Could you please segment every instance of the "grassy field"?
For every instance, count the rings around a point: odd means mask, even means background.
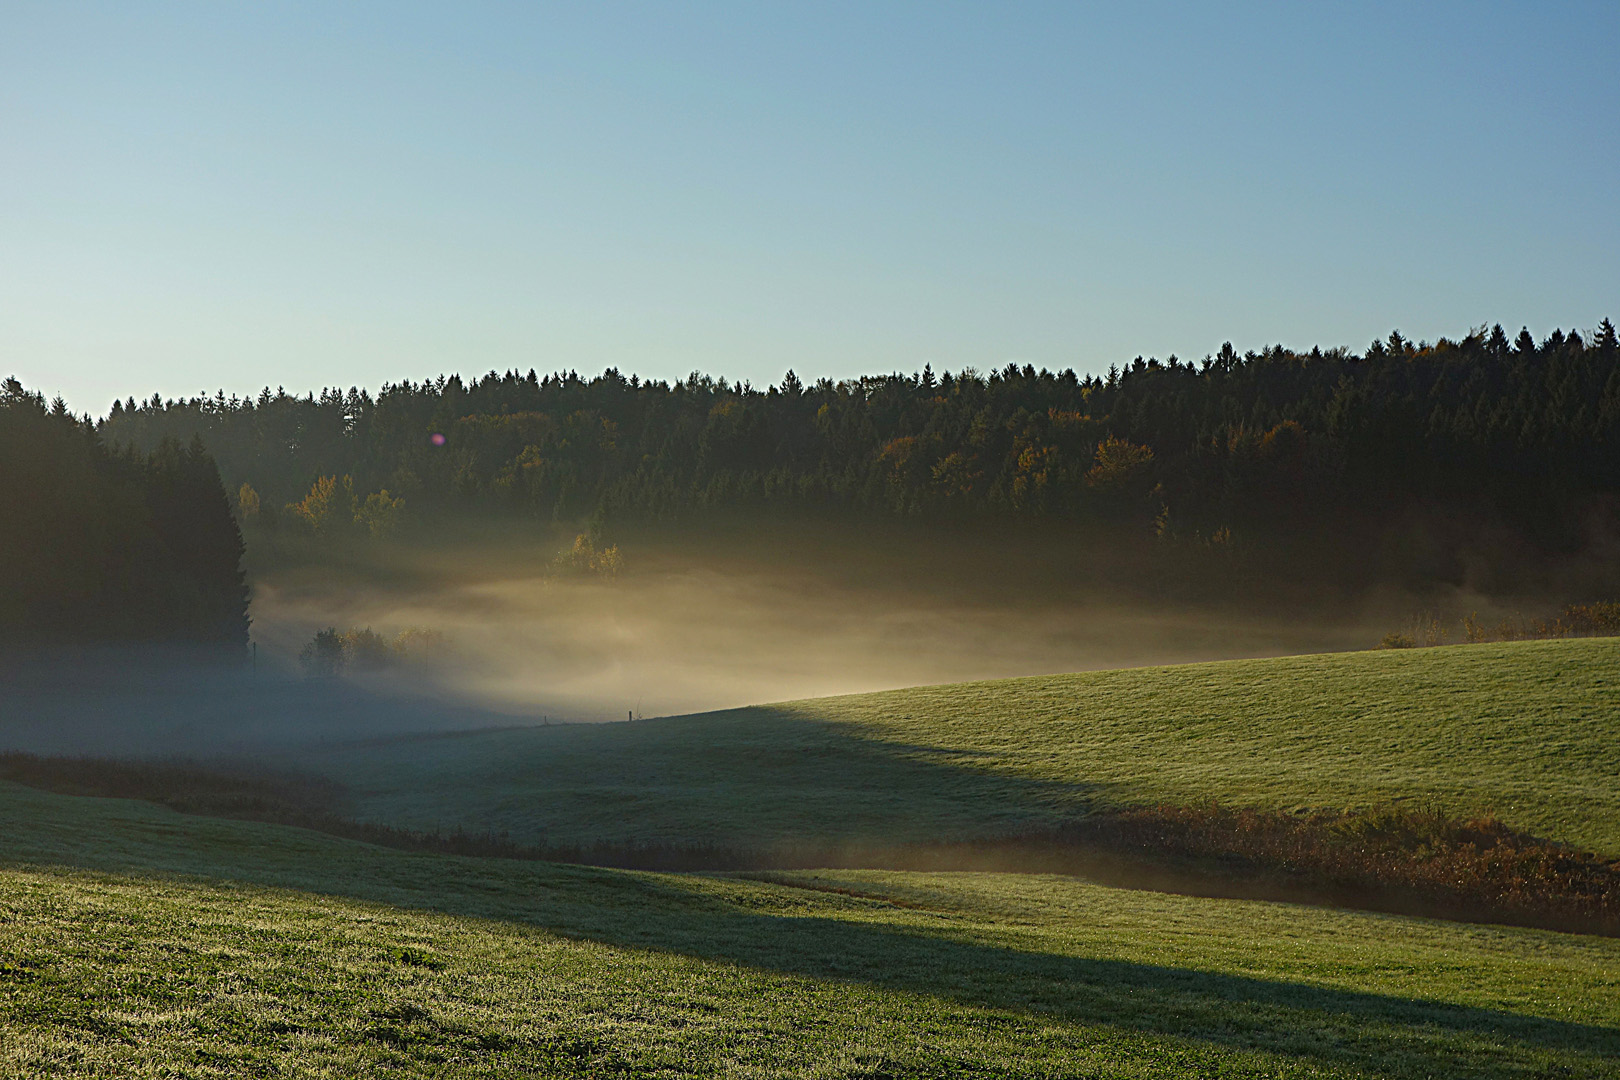
[[[1005,875],[814,872],[748,877],[666,875],[400,853],[277,826],[183,816],[142,803],[60,796],[0,784],[0,1073],[10,1076],[957,1076],[1566,1076],[1620,1076],[1620,941],[1548,933],[1108,889],[1070,879]]]
[[[1438,807],[1457,814],[1493,812],[1513,826],[1613,855],[1620,850],[1620,639],[1610,638],[1306,656],[1004,680],[813,700],[628,724],[523,729],[327,749],[311,764],[354,784],[361,816],[400,826],[504,831],[524,843],[675,840],[761,845],[807,837],[899,841],[982,836],[1051,823],[1096,806],[1210,800],[1261,807],[1354,809],[1389,803]]]

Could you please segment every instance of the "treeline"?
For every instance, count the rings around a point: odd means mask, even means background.
[[[232,486],[247,483],[269,519],[306,499],[323,477],[349,478],[356,504],[383,490],[416,517],[475,510],[575,521],[599,513],[616,520],[669,521],[752,507],[875,515],[931,522],[1040,521],[1082,523],[1186,548],[1258,552],[1286,543],[1328,544],[1339,558],[1413,563],[1420,574],[1454,571],[1461,537],[1499,535],[1530,553],[1572,553],[1615,522],[1620,482],[1620,349],[1607,319],[1591,334],[1556,331],[1539,343],[1523,330],[1513,340],[1498,326],[1429,344],[1394,334],[1363,351],[1273,348],[1239,355],[1229,344],[1200,362],[1146,359],[1091,377],[1011,365],[994,372],[896,374],[806,385],[790,372],[780,385],[760,389],[695,375],[682,382],[643,381],[611,369],[593,378],[512,372],[385,385],[376,397],[356,388],[300,397],[267,390],[255,397],[117,402],[99,429],[107,442],[151,449],[164,439],[204,438]]]
[[[149,452],[131,448],[109,449],[91,420],[74,418],[60,399],[49,406],[11,377],[0,384],[0,644],[13,646],[74,642],[165,642],[240,650],[247,641],[247,594],[241,569],[242,539],[213,461],[196,439],[186,449],[172,439],[160,439]]]

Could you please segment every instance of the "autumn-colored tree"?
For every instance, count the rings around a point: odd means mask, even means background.
[[[581,533],[576,536],[570,549],[557,557],[554,564],[559,568],[579,573],[611,578],[617,576],[623,565],[622,555],[616,544],[599,548],[588,533]]]
[[[1011,502],[1017,510],[1036,510],[1041,509],[1046,492],[1052,481],[1059,459],[1059,452],[1057,446],[1045,445],[1034,442],[1023,442],[1019,449],[1011,490]]]
[[[255,522],[260,517],[261,509],[261,500],[257,491],[249,483],[245,482],[238,488],[237,499],[238,516],[245,523]]]
[[[966,499],[971,495],[984,474],[982,469],[978,468],[975,455],[961,451],[951,451],[931,467],[931,478],[936,491],[948,499]]]
[[[1094,466],[1086,474],[1086,482],[1091,487],[1107,491],[1119,491],[1126,488],[1143,475],[1154,460],[1154,452],[1149,446],[1134,443],[1122,438],[1110,436],[1098,443]]]
[[[341,480],[334,476],[320,476],[312,485],[308,494],[301,501],[287,505],[287,511],[318,536],[329,536],[353,523],[358,508],[351,477],[345,474]]]
[[[365,529],[373,539],[380,539],[392,534],[397,527],[403,512],[405,500],[400,497],[392,497],[386,488],[368,495],[355,511],[354,520],[355,524]]]
[[[96,427],[103,441],[152,453],[165,437],[203,436],[235,488],[246,480],[262,495],[264,516],[290,501],[320,515],[309,478],[353,476],[355,490],[408,499],[411,517],[521,514],[574,524],[600,511],[621,522],[663,523],[743,510],[928,519],[931,524],[981,522],[1002,515],[1108,528],[1137,539],[1155,529],[1180,545],[1232,534],[1244,540],[1220,547],[1259,560],[1272,545],[1314,554],[1294,564],[1355,577],[1391,573],[1456,575],[1472,536],[1501,535],[1492,551],[1566,555],[1620,528],[1620,347],[1608,320],[1590,332],[1554,332],[1542,340],[1493,325],[1429,343],[1390,333],[1361,350],[1272,348],[1242,353],[1228,343],[1200,363],[1142,358],[1095,375],[1007,364],[1002,370],[880,375],[758,389],[696,374],[679,382],[642,381],[611,369],[596,376],[508,372],[386,385],[374,400],[360,391],[296,395],[266,390],[253,399],[129,400]],[[334,520],[348,529],[358,507],[344,504]]]

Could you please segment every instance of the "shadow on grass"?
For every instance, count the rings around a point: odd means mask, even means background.
[[[1466,1060],[1505,1072],[1528,1067],[1541,1050],[1612,1062],[1620,1058],[1620,1029],[1520,1015],[1497,1010],[1133,961],[1042,953],[932,935],[922,930],[823,918],[731,913],[657,944],[597,927],[589,937],[613,944],[656,948],[798,976],[845,981],[957,1002],[1146,1034],[1189,1039],[1233,1050],[1257,1049],[1322,1064],[1347,1065],[1402,1076],[1470,1075]]]
[[[231,756],[254,759],[368,737],[407,736],[512,726],[525,720],[499,711],[442,701],[397,678],[387,685],[394,693],[343,679],[306,679],[238,663],[199,659],[194,652],[176,647],[87,647],[35,653],[0,652],[0,749],[35,753],[149,758],[181,754],[196,758]]]
[[[777,844],[866,842],[907,843],[998,835],[1012,828],[1053,823],[1106,801],[1106,792],[1094,785],[1043,781],[994,771],[993,754],[882,742],[851,727],[765,706],[633,723],[538,726],[537,720],[341,679],[305,680],[191,660],[156,650],[88,649],[74,655],[1,659],[0,751],[153,760],[183,755],[193,763],[271,763],[284,770],[313,772],[355,788],[362,814],[375,804],[385,826],[501,835],[526,848],[607,841],[620,847],[675,842],[759,853]]]
[[[101,809],[62,811],[70,801],[35,793],[6,823],[0,854],[9,863],[149,874],[181,874],[262,886],[292,888],[406,907],[531,925],[593,941],[925,996],[971,1006],[1149,1034],[1181,1037],[1230,1050],[1258,1049],[1324,1065],[1370,1068],[1389,1075],[1546,1074],[1551,1056],[1601,1071],[1620,1056],[1620,1030],[1447,1003],[1140,962],[1042,953],[969,938],[959,924],[928,928],[909,915],[887,924],[760,909],[697,892],[679,878],[387,851],[292,829],[172,815],[147,807],[94,799]],[[896,842],[966,838],[1069,814],[1106,801],[1106,790],[995,773],[989,756],[880,742],[781,710],[749,709],[691,719],[518,733],[434,734],[414,763],[393,778],[401,789],[476,783],[492,790],[488,814],[472,801],[465,827],[501,828],[493,803],[511,800],[507,783],[550,792],[543,806],[583,805],[630,840],[657,840],[670,831],[744,845],[773,837]],[[326,735],[399,742],[400,727],[428,726],[430,708],[403,719],[397,704],[345,686],[326,691],[290,684],[260,695],[246,724],[227,701],[203,694],[196,713],[177,712],[162,686],[134,702],[142,722],[116,731],[128,746],[162,736],[174,747],[193,739],[241,752]],[[117,683],[108,687],[105,729],[117,729],[130,698]],[[30,731],[43,741],[74,741],[30,712]]]
[[[356,790],[362,813],[404,828],[456,827],[508,835],[514,843],[533,848],[669,845],[723,849],[757,856],[815,845],[894,845],[996,837],[1017,829],[1056,824],[1109,802],[1107,785],[1039,779],[997,770],[994,753],[885,742],[851,726],[771,707],[750,708],[640,722],[361,740],[286,762],[348,780]]]
[[[1382,1075],[1579,1075],[1607,1071],[1620,1056],[1620,1029],[1522,1015],[1501,1010],[1136,961],[1046,953],[997,942],[991,932],[855,899],[766,886],[731,893],[709,889],[700,879],[394,852],[282,827],[183,817],[133,803],[65,798],[11,788],[3,794],[14,823],[0,851],[9,866],[60,867],[163,876],[181,874],[240,884],[296,889],[408,908],[531,926],[610,945],[741,965],[752,969],[919,995],[960,1005],[1155,1036],[1178,1037],[1230,1051],[1261,1050],[1316,1064],[1374,1069]],[[850,920],[815,912],[805,902],[849,905]]]
[[[996,770],[996,753],[882,741],[859,727],[795,715],[791,709],[756,707],[671,721],[551,730],[493,730],[362,737],[332,748],[324,774],[271,769],[274,754],[213,761],[45,758],[0,749],[0,777],[63,793],[146,799],[189,813],[278,823],[406,850],[681,872],[832,868],[1062,873],[1120,886],[1219,897],[1274,900],[1607,935],[1620,934],[1620,865],[1509,828],[1502,823],[1399,810],[1357,815],[1298,814],[1204,806],[1118,807],[1103,784],[1051,781]],[[359,795],[330,777],[359,769]],[[555,833],[535,822],[540,814],[561,818]]]

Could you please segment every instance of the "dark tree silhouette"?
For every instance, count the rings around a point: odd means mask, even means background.
[[[1220,547],[1263,563],[1278,546],[1310,551],[1343,572],[1362,566],[1427,578],[1456,576],[1465,545],[1488,534],[1535,556],[1576,552],[1595,534],[1620,532],[1620,354],[1611,322],[1587,334],[1556,331],[1539,344],[1523,329],[1513,339],[1500,325],[1427,344],[1393,333],[1362,351],[1272,348],[1240,354],[1228,344],[1199,363],[1139,358],[1098,378],[1011,365],[994,372],[896,374],[806,385],[791,371],[779,386],[760,389],[694,374],[682,382],[640,381],[610,369],[595,378],[511,372],[385,385],[375,399],[357,388],[297,397],[266,389],[253,400],[214,397],[121,404],[97,428],[108,442],[155,451],[166,438],[206,440],[232,488],[246,481],[263,499],[263,527],[322,476],[351,476],[357,493],[387,488],[419,519],[474,512],[555,520],[666,521],[748,510],[909,519],[930,524],[1041,521],[1197,549]]]
[[[247,641],[247,595],[241,568],[242,538],[227,503],[216,466],[198,439],[187,450],[166,439],[149,455],[129,448],[109,453],[91,421],[74,419],[60,402],[51,407],[12,377],[0,386],[0,552],[8,567],[0,579],[0,640],[14,644],[59,641],[160,641],[241,649]]]

